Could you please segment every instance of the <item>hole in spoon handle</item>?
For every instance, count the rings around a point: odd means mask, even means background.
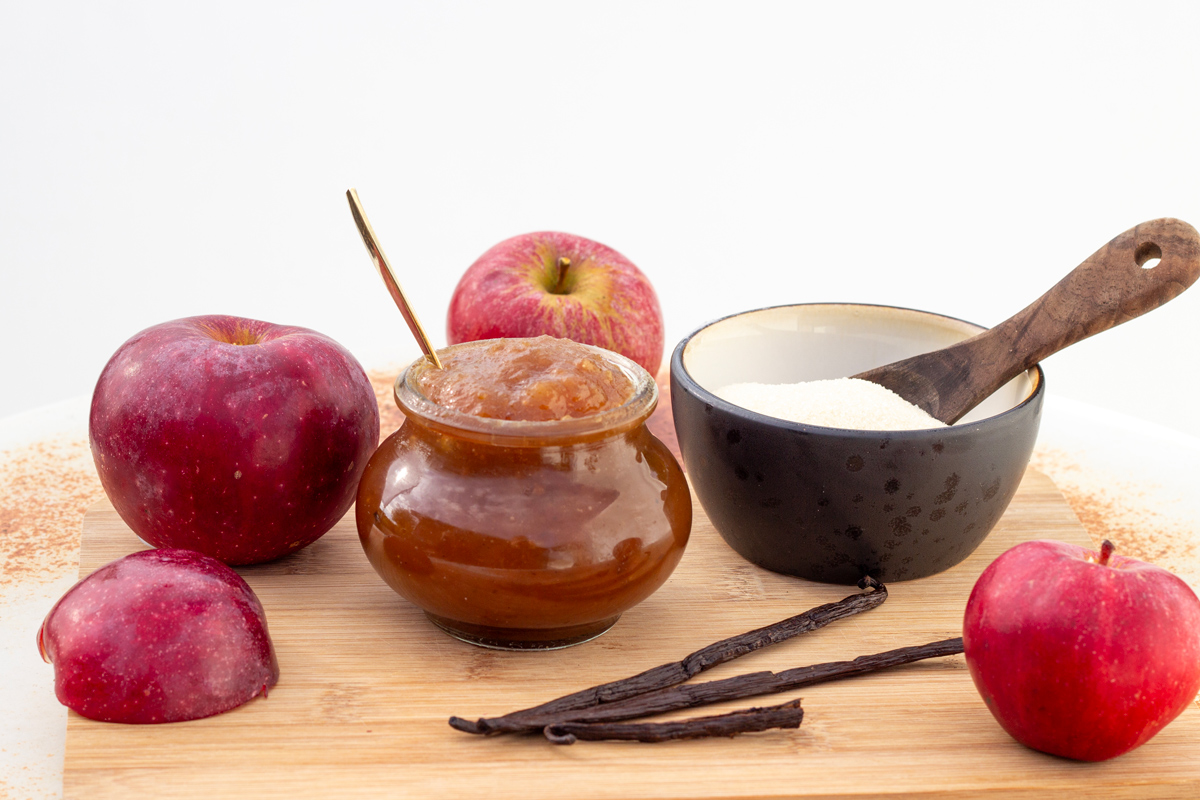
[[[1162,256],[1162,250],[1156,242],[1148,241],[1140,245],[1135,251],[1134,256],[1136,264],[1144,269],[1151,269],[1155,267],[1160,263]]]
[[[1200,235],[1191,225],[1176,219],[1164,218],[1143,223],[1119,235],[1094,253],[1041,298],[1012,319],[1036,326],[1034,331],[1026,332],[1029,366],[1064,347],[1148,312],[1180,294],[1200,277]]]

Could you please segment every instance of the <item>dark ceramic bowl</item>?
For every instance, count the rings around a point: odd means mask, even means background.
[[[767,308],[731,316],[701,327],[676,346],[671,359],[671,397],[677,435],[693,489],[718,532],[742,557],[771,570],[823,582],[851,584],[867,574],[886,582],[921,578],[950,568],[973,552],[1000,518],[1020,483],[1036,440],[1044,393],[1044,376],[1038,366],[1012,380],[954,426],[924,430],[883,432],[819,427],[769,417],[726,402],[712,392],[740,382],[787,383],[843,377],[962,340],[984,330],[979,326],[936,314],[894,307],[841,304],[812,304]]]

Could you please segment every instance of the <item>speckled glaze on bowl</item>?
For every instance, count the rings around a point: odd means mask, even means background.
[[[790,422],[749,411],[718,398],[712,391],[737,382],[785,383],[843,377],[969,338],[984,328],[949,317],[904,308],[845,304],[807,304],[761,309],[727,317],[696,330],[674,349],[670,370],[674,422],[691,484],[706,513],[724,539],[747,560],[771,570],[823,582],[852,584],[867,573],[885,582],[917,579],[949,569],[972,553],[999,520],[1022,479],[1036,439],[1044,395],[1044,377],[1039,366],[1015,378],[954,426],[927,430],[886,432],[836,429]]]

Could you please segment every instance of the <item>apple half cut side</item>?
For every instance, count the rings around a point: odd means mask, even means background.
[[[279,681],[279,668],[262,605],[247,583],[226,564],[197,552],[178,549],[143,550],[107,564],[76,584],[53,606],[38,632],[37,641],[42,658],[55,667],[55,692],[60,702],[83,716],[100,721],[141,724],[193,720],[229,711],[266,692]]]

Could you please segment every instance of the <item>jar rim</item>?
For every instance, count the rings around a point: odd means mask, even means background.
[[[406,417],[416,417],[425,426],[472,441],[510,446],[540,446],[566,444],[600,435],[617,435],[642,425],[657,406],[659,392],[656,381],[642,366],[618,353],[594,346],[580,343],[584,347],[607,360],[629,378],[633,387],[632,393],[621,405],[583,416],[541,421],[525,420],[508,420],[474,415],[441,405],[427,397],[419,388],[419,378],[426,371],[434,367],[432,361],[423,355],[405,368],[394,383],[394,400]],[[437,350],[440,356],[464,347],[476,346],[495,339],[461,343]]]

